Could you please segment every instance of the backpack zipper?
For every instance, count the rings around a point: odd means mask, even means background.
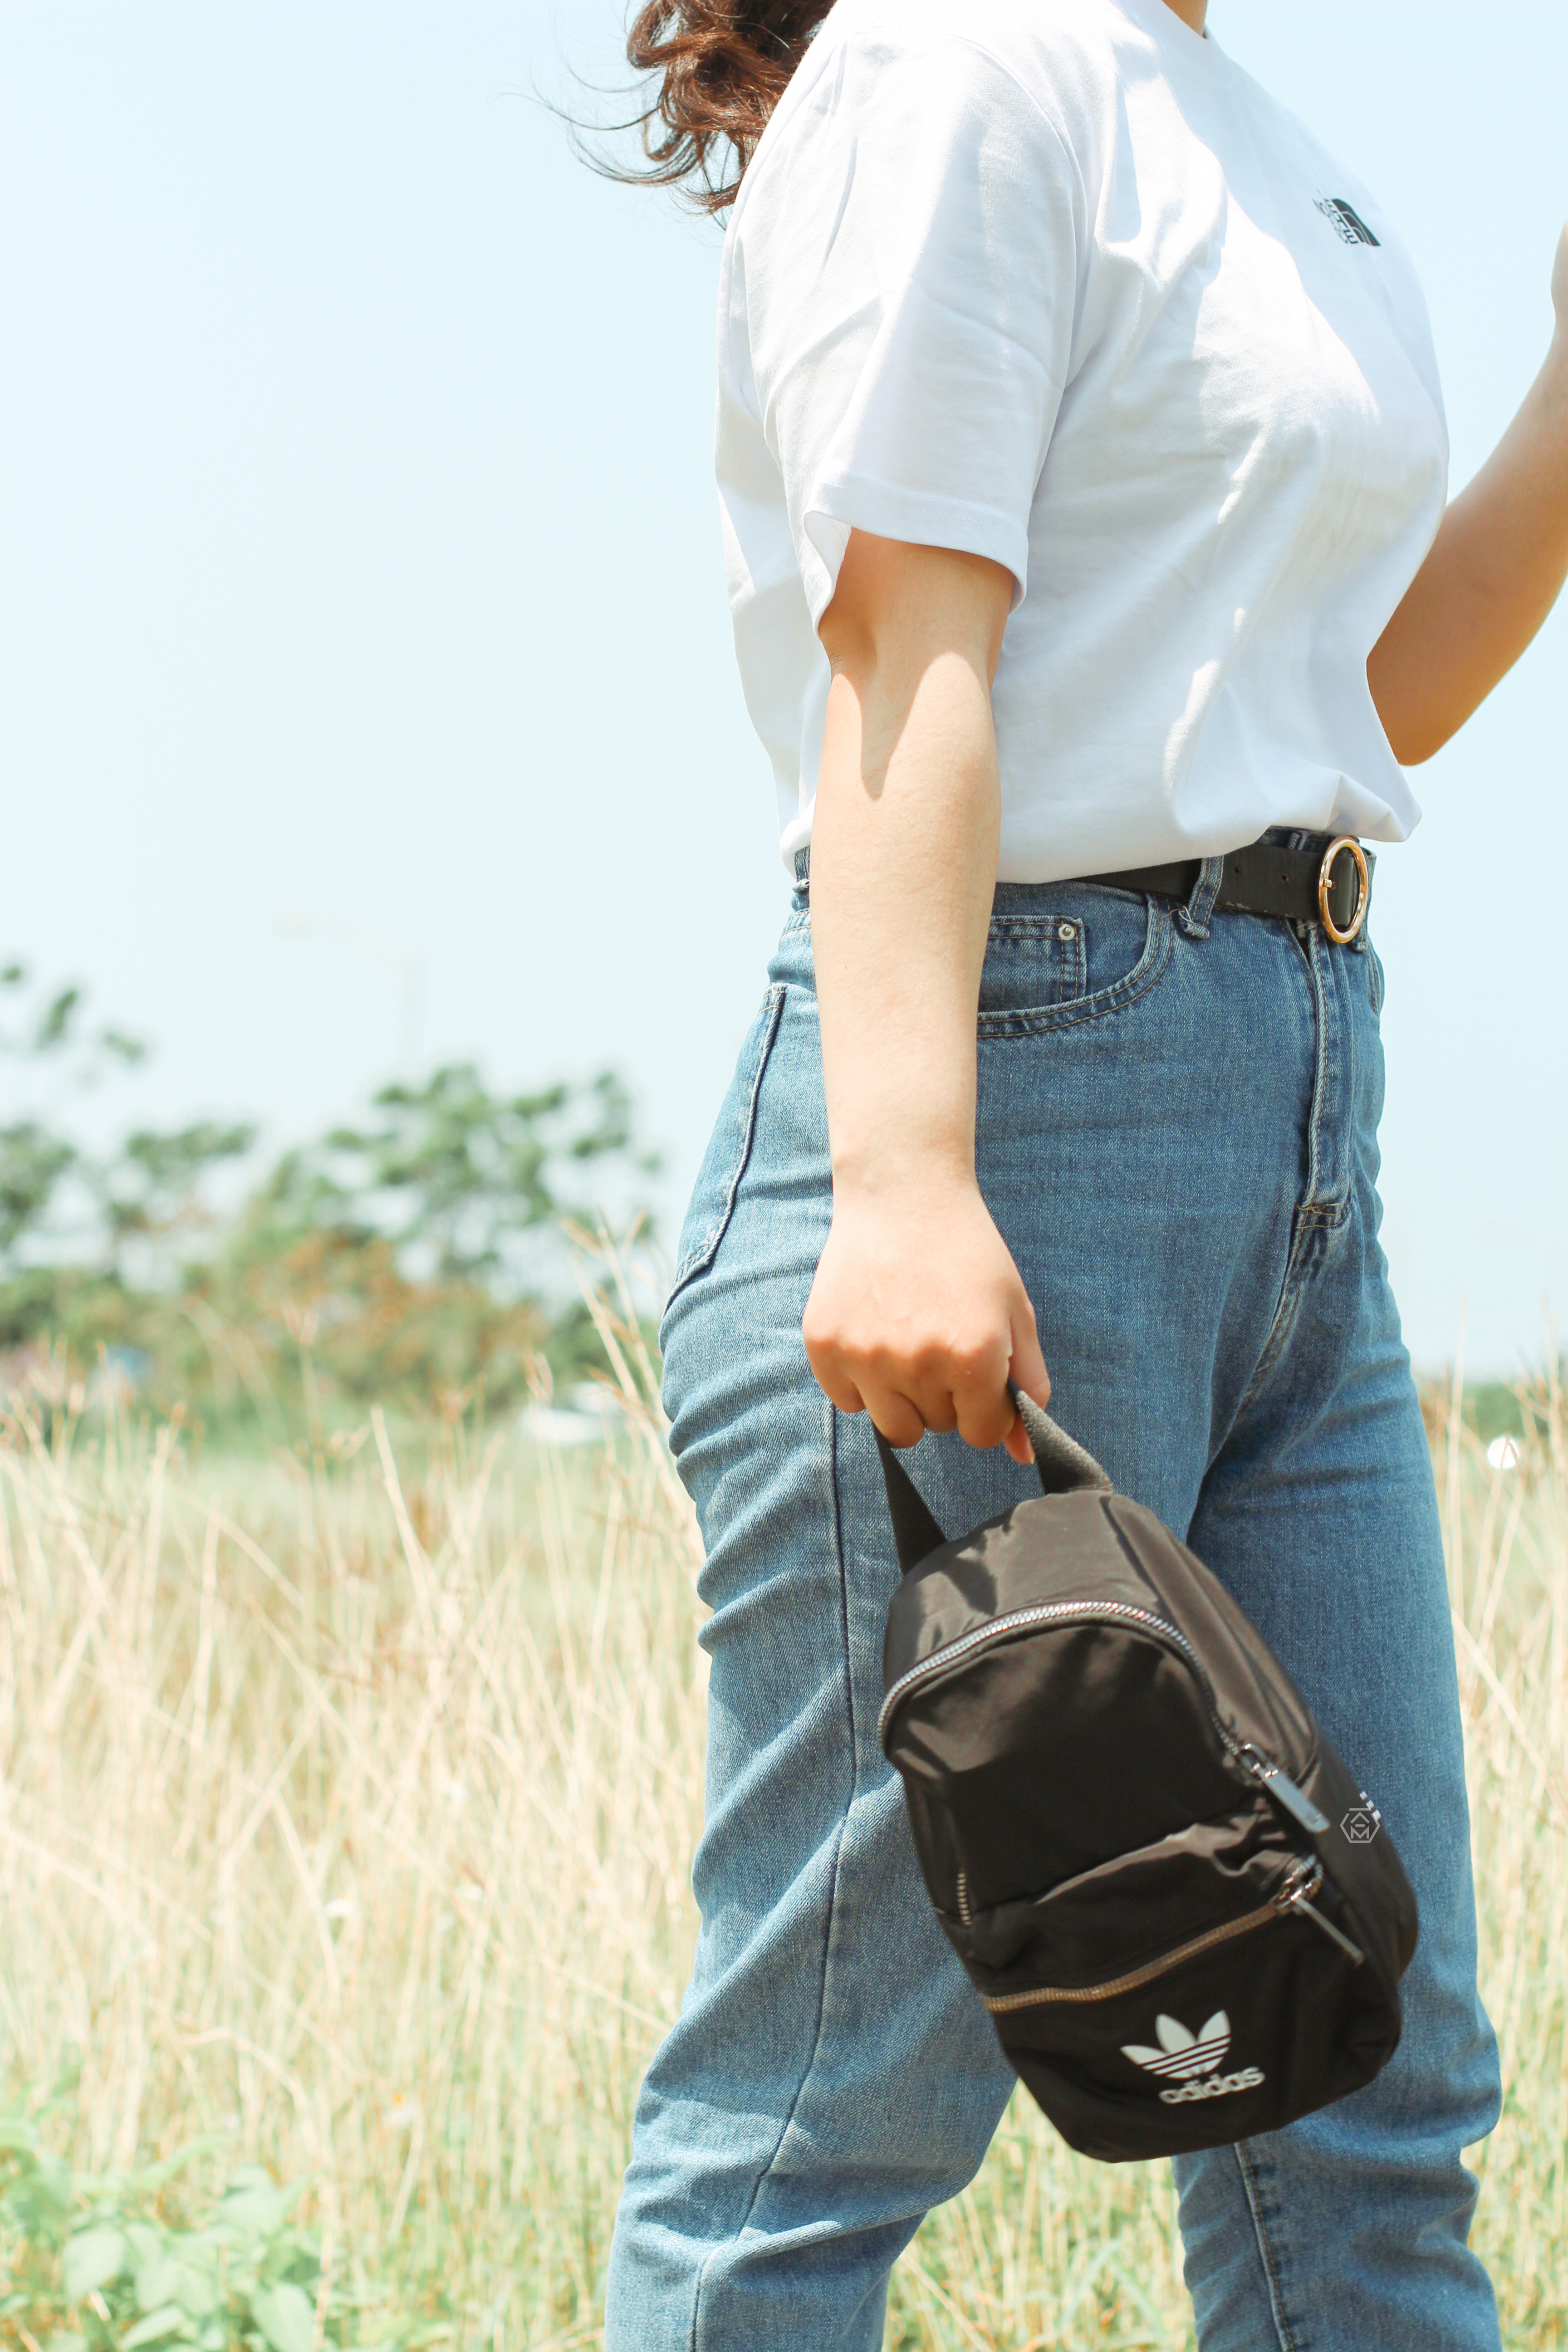
[[[1359,1966],[1366,1958],[1361,1948],[1314,1908],[1310,1899],[1323,1885],[1322,1866],[1315,1855],[1299,1857],[1278,1893],[1257,1909],[1207,1931],[1133,1970],[1089,1988],[1042,1988],[1007,1995],[982,1997],[988,2012],[1000,2015],[1037,2005],[1100,2001],[1135,1990],[1199,1954],[1294,1913],[1311,1921]]]
[[[1342,1949],[1355,1967],[1364,1964],[1365,1952],[1314,1906],[1312,1899],[1321,1890],[1324,1880],[1323,1867],[1315,1856],[1300,1858],[1288,1877],[1276,1902],[1282,1912],[1292,1911],[1310,1921]]]
[[[1246,1769],[1252,1772],[1309,1832],[1323,1832],[1331,1826],[1328,1819],[1292,1779],[1249,1741],[1234,1745],[1234,1751]],[[1224,1737],[1224,1725],[1218,1727]]]
[[[893,1710],[911,1689],[995,1640],[1045,1623],[1116,1622],[1134,1622],[1174,1648],[1189,1666],[1203,1693],[1213,1727],[1227,1752],[1304,1827],[1314,1833],[1328,1831],[1329,1820],[1283,1769],[1249,1741],[1238,1741],[1220,1717],[1212,1685],[1200,1659],[1179,1627],[1134,1604],[1109,1601],[1038,1604],[1007,1613],[948,1644],[904,1672],[889,1689],[879,1719],[879,1738],[884,1742]]]

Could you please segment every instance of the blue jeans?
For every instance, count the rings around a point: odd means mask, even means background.
[[[1371,948],[1336,949],[1319,929],[1213,908],[1214,862],[1184,906],[1082,883],[997,887],[979,1021],[978,1169],[984,1193],[1036,1305],[1058,1418],[1131,1494],[1184,1536],[1261,1626],[1384,1816],[1421,1905],[1400,2050],[1370,2086],[1279,2133],[1175,2161],[1187,2273],[1203,2352],[1494,2352],[1500,2340],[1490,2282],[1467,2242],[1477,2186],[1460,2154],[1491,2130],[1500,2105],[1496,2042],[1477,1995],[1474,1907],[1457,1679],[1438,1522],[1422,1421],[1376,1233],[1382,968]],[[814,1383],[800,1322],[830,1219],[831,1188],[807,898],[800,887],[691,1202],[663,1336],[672,1442],[704,1534],[710,1723],[705,1825],[693,1875],[702,1919],[690,1990],[643,2087],[612,2256],[605,2352],[867,2352],[882,2342],[888,2272],[928,2210],[973,2177],[1014,2084],[985,2012],[942,1935],[917,1870],[899,1785],[877,1743],[883,1621],[899,1575],[868,1418],[840,1416]],[[1031,1490],[1009,1457],[930,1435],[908,1461],[942,1524],[958,1533]]]

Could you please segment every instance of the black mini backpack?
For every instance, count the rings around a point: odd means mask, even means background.
[[[903,1573],[886,1626],[881,1745],[902,1779],[920,1865],[942,1925],[987,2006],[1007,2059],[1066,2140],[1086,2155],[1113,2162],[1166,2156],[1270,2132],[1367,2084],[1396,2049],[1402,2027],[1399,1980],[1417,1941],[1415,1899],[1382,1821],[1257,1628],[1218,1581],[1152,1512],[1115,1492],[1101,1467],[1016,1391],[1045,1492],[948,1542],[887,1443],[878,1441]]]

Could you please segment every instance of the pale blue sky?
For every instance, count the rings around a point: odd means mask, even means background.
[[[670,1158],[669,1219],[678,1215],[784,907],[767,772],[734,685],[710,468],[715,232],[658,199],[591,178],[529,89],[615,68],[616,1],[0,0],[0,772],[5,846],[0,946],[89,982],[101,1009],[159,1040],[157,1064],[119,1099],[127,1114],[260,1113],[278,1140],[344,1112],[398,1061],[413,1010],[419,1056],[475,1055],[501,1083],[618,1064]],[[1539,1351],[1541,1292],[1566,1304],[1564,959],[1563,614],[1460,741],[1416,777],[1426,824],[1379,866],[1376,931],[1390,976],[1385,1231],[1415,1352],[1429,1364],[1452,1353],[1465,1301],[1471,1360],[1503,1370]],[[1545,350],[1551,252],[1568,202],[1568,12],[1552,0],[1480,13],[1450,0],[1215,0],[1212,29],[1377,189],[1413,246],[1429,290],[1461,483],[1504,425]],[[287,936],[288,911],[326,927]]]

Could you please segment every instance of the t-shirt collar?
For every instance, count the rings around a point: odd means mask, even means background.
[[[1196,34],[1164,0],[1111,0],[1111,4],[1147,34],[1173,58],[1180,58],[1187,67],[1215,79],[1226,78],[1231,70],[1231,62],[1211,36]]]

